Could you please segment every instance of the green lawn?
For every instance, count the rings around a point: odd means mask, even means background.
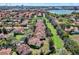
[[[47,27],[52,31],[50,32],[54,35],[51,37],[54,42],[56,48],[63,48],[63,42],[57,34],[56,32],[56,28],[55,30],[54,28],[50,22],[49,23],[48,19],[44,18],[46,22]]]
[[[19,41],[22,40],[20,39],[24,37],[24,35],[16,35],[16,39]]]

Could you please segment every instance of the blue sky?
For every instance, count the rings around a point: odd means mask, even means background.
[[[29,6],[79,6],[79,3],[0,3],[0,6],[5,6],[3,5],[12,6],[20,5]]]

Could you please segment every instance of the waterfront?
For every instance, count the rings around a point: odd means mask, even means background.
[[[48,12],[58,14],[71,14],[73,12],[79,12],[79,10],[48,10]]]
[[[46,13],[47,9],[40,7],[36,8],[38,7],[33,7],[33,9],[17,9],[19,8],[13,9],[2,9],[0,12],[0,55],[73,55],[71,54],[75,55],[79,54],[79,13],[78,15],[79,10],[52,10],[48,13],[47,11]],[[76,13],[70,14],[73,12],[78,12]],[[64,15],[59,15],[59,14],[63,14]],[[14,8],[13,6],[12,8]],[[54,14],[55,13],[57,14]],[[69,14],[71,15],[68,15]]]

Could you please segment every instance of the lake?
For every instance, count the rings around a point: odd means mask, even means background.
[[[71,14],[73,12],[79,12],[79,10],[48,10],[48,12],[58,14]]]

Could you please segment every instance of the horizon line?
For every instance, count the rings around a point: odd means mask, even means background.
[[[23,6],[21,5],[26,6],[79,6],[79,3],[0,3],[0,6]]]

